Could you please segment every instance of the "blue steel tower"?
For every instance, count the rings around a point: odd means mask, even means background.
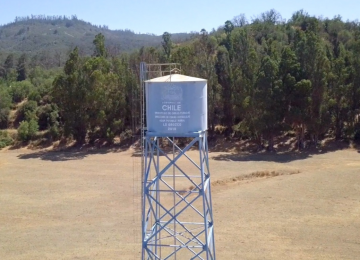
[[[145,126],[143,137],[143,151],[142,214],[142,259],[164,260],[169,259],[215,259],[214,228],[211,194],[211,186],[209,164],[207,134],[207,80],[176,74],[171,74],[147,80],[151,66],[141,62],[141,79],[143,94],[143,121]]]

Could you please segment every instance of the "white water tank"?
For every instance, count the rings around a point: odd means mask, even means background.
[[[148,132],[159,133],[159,135],[174,136],[174,137],[186,134],[203,131],[207,130],[207,80],[199,78],[191,77],[179,74],[174,74],[160,77],[145,81],[146,103],[146,119]]]

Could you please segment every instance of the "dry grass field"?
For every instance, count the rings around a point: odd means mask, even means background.
[[[213,188],[212,192],[215,223],[215,238],[218,259],[360,259],[360,154],[357,150],[346,149],[321,153],[257,154],[218,152],[210,152]],[[78,150],[53,152],[38,150],[19,149],[0,151],[0,260],[63,259],[140,259],[140,178],[138,168],[138,157],[134,157],[131,149],[120,151],[101,150],[87,151]],[[196,156],[196,151],[190,151],[190,156]]]

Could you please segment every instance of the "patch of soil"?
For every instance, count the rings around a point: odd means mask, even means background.
[[[299,174],[300,170],[290,170],[285,171],[257,171],[249,174],[241,175],[234,177],[223,179],[218,180],[211,183],[213,187],[223,186],[227,184],[231,184],[240,182],[245,181],[263,178],[270,178],[284,175],[288,175]]]

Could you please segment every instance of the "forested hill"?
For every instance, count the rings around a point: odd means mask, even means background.
[[[36,53],[42,52],[55,53],[67,53],[77,45],[84,55],[91,55],[93,51],[93,46],[92,42],[95,36],[100,33],[106,37],[106,41],[107,47],[115,52],[128,52],[146,46],[159,46],[161,42],[161,36],[146,34],[137,34],[129,30],[110,30],[105,26],[97,26],[85,21],[80,20],[75,16],[71,17],[59,16],[32,16],[28,17],[17,17],[14,22],[0,26],[0,51],[7,53],[19,52]],[[173,34],[173,39],[175,42],[185,40],[189,38],[189,34],[183,33]]]

